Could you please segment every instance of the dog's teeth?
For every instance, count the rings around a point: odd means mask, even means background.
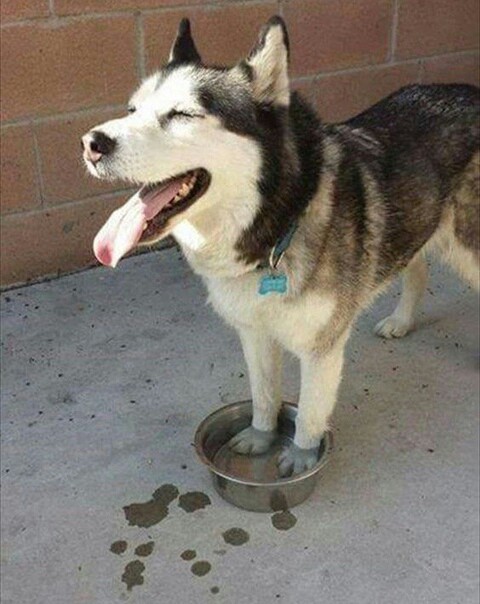
[[[148,228],[148,224],[146,222],[143,227],[143,231],[144,231]]]
[[[194,186],[197,178],[195,174],[193,174],[189,181],[183,183],[175,196],[165,207],[168,208],[175,204],[177,202],[184,198],[190,193]]]

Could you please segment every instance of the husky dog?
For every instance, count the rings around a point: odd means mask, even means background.
[[[239,334],[248,366],[253,402],[253,424],[231,440],[230,446],[240,454],[252,455],[264,453],[274,441],[281,394],[281,355],[284,348],[301,359],[301,388],[294,444],[279,456],[279,474],[285,476],[307,470],[316,462],[318,447],[334,408],[342,371],[344,348],[357,315],[403,270],[403,291],[397,309],[375,327],[381,337],[401,337],[413,328],[415,310],[424,292],[427,275],[424,251],[435,247],[471,283],[479,287],[479,90],[469,85],[408,85],[345,123],[324,125],[305,101],[288,87],[289,44],[284,20],[276,16],[266,24],[248,57],[230,68],[204,66],[193,41],[188,20],[182,20],[166,66],[143,82],[131,98],[127,116],[96,126],[81,139],[89,172],[102,179],[121,179],[141,184],[141,188],[124,206],[114,212],[95,239],[94,250],[99,262],[114,267],[122,256],[137,245],[152,244],[172,233],[193,269],[204,278],[213,307]]]

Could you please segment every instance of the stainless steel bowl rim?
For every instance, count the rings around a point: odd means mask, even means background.
[[[330,430],[324,434],[325,443],[325,450],[321,458],[313,468],[299,474],[272,482],[262,482],[242,479],[234,475],[219,470],[207,457],[204,453],[201,440],[201,436],[205,425],[211,421],[214,416],[219,415],[227,409],[233,406],[238,406],[252,401],[241,401],[227,405],[216,410],[207,416],[199,425],[196,431],[194,439],[194,444],[196,452],[200,460],[215,474],[233,482],[244,485],[267,488],[281,485],[294,484],[298,482],[302,482],[317,473],[327,463],[333,448],[333,436]],[[287,402],[283,402],[282,405],[297,410],[297,405]]]

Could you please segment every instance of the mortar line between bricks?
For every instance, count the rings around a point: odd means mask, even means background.
[[[345,75],[357,73],[363,71],[373,71],[378,68],[382,68],[415,64],[424,61],[454,57],[480,56],[480,50],[474,49],[476,50],[456,51],[443,54],[422,56],[390,62],[386,62],[353,67],[332,71],[324,71],[319,73],[304,75],[306,76],[298,76],[291,78],[300,81],[310,78],[319,79],[330,76],[339,75]]]
[[[50,16],[56,17],[55,16],[55,5],[54,7],[55,0],[48,0],[48,4]]]
[[[4,23],[0,27],[1,30],[13,29],[13,28],[25,26],[34,26],[54,29],[58,27],[66,26],[80,22],[85,22],[109,18],[134,17],[134,13],[131,9],[130,11],[113,11],[110,13],[91,13],[84,15],[62,15],[52,14],[47,17],[43,17],[26,19]]]
[[[37,189],[38,189],[40,201],[40,205],[42,209],[46,206],[44,204],[45,200],[45,186],[44,182],[42,166],[40,150],[37,134],[33,125],[31,127],[34,149],[36,172]]]
[[[55,21],[55,16],[50,14],[46,16],[33,16],[27,19],[21,19],[13,21],[0,22],[0,31],[11,28],[18,25],[30,25],[28,26],[44,25]]]
[[[95,200],[107,200],[120,195],[130,194],[136,189],[132,188],[127,188],[125,189],[121,189],[105,193],[101,193],[97,195],[89,196],[80,199],[59,203],[60,204],[44,205],[39,208],[32,209],[21,211],[23,210],[5,213],[1,216],[3,222],[16,218],[42,214],[42,215],[60,208],[74,207],[83,205]]]
[[[372,72],[376,70],[406,65],[410,65],[418,63],[422,59],[414,59],[393,63],[387,62],[370,65],[366,65],[361,67],[346,68],[341,70],[330,72],[324,72],[312,75],[315,80],[319,80],[333,76],[349,75],[350,74],[354,75],[358,73],[365,72],[365,73]]]
[[[328,76],[355,74],[361,72],[373,71],[376,69],[413,64],[432,60],[459,57],[471,57],[476,56],[480,57],[480,49],[473,49],[416,57],[395,61],[390,63],[386,62],[359,66],[330,71],[325,71],[299,76],[290,77],[292,82],[300,82],[314,80],[319,80]],[[56,113],[45,116],[21,118],[3,121],[0,125],[2,129],[6,129],[15,127],[40,124],[77,118],[100,112],[117,111],[125,110],[125,104],[120,104],[93,106],[71,111]]]
[[[388,61],[392,63],[395,61],[395,57],[397,42],[398,24],[400,5],[401,0],[394,0],[393,5],[392,25],[391,28],[390,41]]]
[[[423,60],[419,62],[419,68],[417,76],[418,80],[419,84],[423,83],[425,74],[425,61]]]
[[[215,2],[201,3],[191,4],[187,2],[184,4],[156,7],[141,9],[140,12],[144,15],[159,15],[170,12],[175,12],[186,9],[209,10],[234,6],[243,6],[247,7],[260,6],[275,6],[279,0],[220,0]],[[263,23],[259,23],[259,29]]]
[[[144,28],[143,17],[141,13],[138,13],[135,17],[135,26],[136,48],[136,65],[138,78],[142,80],[146,77],[145,47],[145,41]]]
[[[428,60],[445,58],[455,56],[472,56],[480,53],[480,48],[474,48],[470,49],[466,49],[455,51],[451,51],[434,54],[426,55],[421,55],[413,57],[405,58],[397,58],[393,64],[398,64],[410,62],[421,61],[428,61]]]
[[[15,127],[20,126],[42,124],[59,121],[84,117],[95,113],[122,110],[126,113],[126,104],[122,104],[95,106],[62,113],[57,113],[46,116],[12,119],[14,120],[7,120],[1,123],[1,128]]]
[[[189,9],[204,10],[209,10],[234,6],[256,6],[261,5],[266,6],[271,5],[272,7],[276,5],[276,0],[225,0],[223,1],[191,4],[187,2],[183,4],[149,8],[139,10],[134,8],[107,12],[93,12],[85,14],[59,14],[55,13],[51,16],[17,20],[1,24],[0,29],[8,29],[16,27],[32,25],[49,26],[59,26],[79,22],[85,22],[90,20],[99,19],[116,18],[129,16],[133,18],[137,12],[143,15],[155,15]]]

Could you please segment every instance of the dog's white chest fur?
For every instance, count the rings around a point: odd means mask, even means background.
[[[304,294],[293,299],[285,295],[274,293],[261,296],[258,292],[261,273],[255,271],[233,279],[217,278],[205,278],[209,293],[210,301],[218,313],[230,324],[238,329],[249,328],[266,331],[284,347],[291,352],[299,355],[312,349],[320,329],[327,324],[332,315],[335,305],[333,296],[321,295],[317,292]]]
[[[174,235],[181,246],[189,263],[196,272],[201,275],[208,289],[210,302],[218,313],[231,325],[237,329],[253,329],[266,332],[286,349],[295,354],[301,355],[312,350],[319,333],[331,318],[335,308],[335,299],[332,293],[325,293],[316,289],[293,297],[276,293],[264,295],[259,294],[260,281],[264,273],[235,262],[236,253],[231,244],[233,231],[229,237],[215,236],[205,227],[201,228],[192,222],[184,222],[174,230]]]

